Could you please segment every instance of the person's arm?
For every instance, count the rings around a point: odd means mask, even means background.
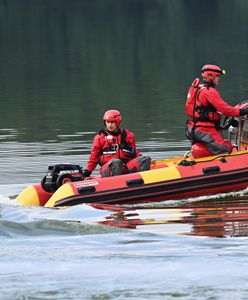
[[[207,100],[208,98],[209,103],[210,103],[214,106],[217,111],[221,113],[225,116],[231,116],[236,117],[241,115],[240,113],[240,109],[232,106],[225,102],[222,98],[219,93],[216,89],[211,88]]]
[[[86,170],[84,170],[84,176],[86,177],[90,176],[93,171],[96,167],[98,163],[99,159],[99,155],[100,153],[101,147],[99,139],[99,135],[96,135],[94,138],[92,147],[90,157],[89,157]]]
[[[136,146],[135,136],[132,132],[128,131],[127,132],[127,141],[132,150],[132,156],[135,157],[139,156],[141,155]]]

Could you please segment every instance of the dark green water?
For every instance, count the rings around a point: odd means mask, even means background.
[[[52,0],[0,0],[0,95],[1,99],[0,126],[1,141],[29,142],[53,140],[58,141],[58,134],[73,134],[77,132],[96,131],[102,127],[101,117],[104,111],[110,108],[118,108],[123,115],[123,126],[133,130],[140,141],[153,140],[155,132],[164,132],[162,139],[184,140],[184,128],[185,122],[184,109],[185,97],[189,84],[199,73],[201,66],[207,63],[216,63],[227,70],[227,75],[220,84],[220,90],[224,98],[233,105],[248,96],[248,71],[246,65],[248,50],[248,2],[244,0],[213,1],[179,0]],[[2,129],[13,129],[15,134],[10,134]]]

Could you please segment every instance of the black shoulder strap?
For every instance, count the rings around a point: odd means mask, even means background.
[[[121,137],[125,139],[126,139],[127,135],[127,133],[125,129],[121,129]]]
[[[197,105],[196,104],[197,100],[199,100],[199,96],[201,89],[200,85],[198,88],[198,90],[195,97],[194,101],[193,114],[193,119],[195,119],[195,113],[197,109]]]
[[[128,148],[128,145],[126,140],[127,134],[126,130],[125,129],[121,129],[121,143],[122,147],[127,148]]]
[[[101,129],[98,133],[99,135],[104,134],[106,137],[108,134],[105,129]]]

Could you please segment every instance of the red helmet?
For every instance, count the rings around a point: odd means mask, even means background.
[[[122,119],[120,112],[117,110],[109,110],[105,112],[103,118],[105,124],[105,121],[109,121],[116,122],[117,127],[119,127]]]
[[[202,77],[208,79],[208,75],[212,75],[212,79],[213,79],[218,75],[222,74],[223,75],[225,74],[225,70],[220,70],[222,69],[218,66],[216,65],[212,65],[208,64],[202,67]]]

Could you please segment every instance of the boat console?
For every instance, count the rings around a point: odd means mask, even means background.
[[[243,117],[237,117],[233,118],[234,124],[237,123],[237,126],[235,126],[231,125],[228,130],[228,139],[232,144],[234,148],[238,151],[248,150],[248,120],[247,116]]]

